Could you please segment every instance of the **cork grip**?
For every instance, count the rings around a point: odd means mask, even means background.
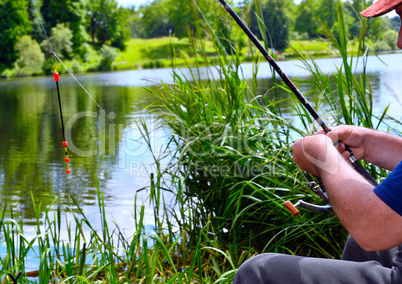
[[[299,210],[289,201],[286,201],[284,204],[284,205],[290,212],[291,213],[293,214],[291,215],[297,216],[299,214]]]

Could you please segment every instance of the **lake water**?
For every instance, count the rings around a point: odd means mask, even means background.
[[[133,229],[133,221],[134,199],[137,194],[137,204],[147,203],[148,191],[136,191],[149,185],[150,175],[154,168],[152,156],[142,139],[135,120],[143,118],[151,131],[151,142],[156,155],[163,154],[163,147],[166,143],[168,130],[155,127],[155,118],[143,109],[155,100],[144,87],[158,88],[160,81],[171,82],[171,69],[156,69],[82,75],[77,77],[89,92],[92,98],[85,93],[69,75],[61,75],[60,83],[64,120],[67,129],[71,174],[65,172],[64,152],[55,84],[52,77],[42,77],[5,80],[0,80],[0,199],[3,205],[7,201],[28,226],[35,218],[32,206],[31,191],[36,200],[50,201],[53,196],[58,196],[63,204],[69,203],[69,196],[73,195],[88,216],[98,223],[98,207],[96,201],[96,182],[104,194],[109,219],[117,223],[120,228],[129,232]],[[399,84],[402,80],[401,64],[402,54],[397,53],[378,57],[371,56],[368,61],[367,69],[369,73],[374,96],[375,112],[379,114],[391,102],[389,113],[397,119],[401,117],[402,90]],[[309,73],[302,68],[299,61],[277,62],[291,79],[295,81],[303,93],[308,93],[310,86],[303,81],[312,80]],[[259,70],[260,87],[267,88],[272,85],[270,70],[267,63],[261,63]],[[340,58],[316,60],[323,72],[332,73],[341,63]],[[153,224],[153,207],[147,206],[145,223]],[[214,75],[218,71],[203,68],[200,75],[203,79]],[[251,76],[252,64],[246,63],[241,66],[245,77]],[[190,77],[188,70],[182,69],[183,74]],[[99,111],[97,104],[104,110]],[[359,65],[356,70],[362,70]]]

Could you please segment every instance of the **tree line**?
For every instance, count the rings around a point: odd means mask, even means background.
[[[124,49],[125,43],[131,36],[130,21],[131,10],[123,7],[118,7],[118,3],[113,0],[33,0],[0,0],[0,70],[8,68],[8,72],[16,73],[14,75],[25,75],[40,74],[47,70],[40,69],[46,59],[51,58],[51,51],[46,36],[49,38],[53,50],[61,57],[68,60],[75,59],[75,68],[79,68],[79,64],[97,60],[96,66],[93,62],[92,69],[107,69],[109,64],[116,55],[116,49]],[[37,10],[39,10],[42,19],[43,29]]]
[[[249,24],[250,28],[261,40],[266,36],[271,47],[282,50],[288,46],[290,39],[310,39],[322,36],[320,29],[320,23],[325,23],[336,35],[338,27],[337,10],[339,0],[302,0],[300,4],[295,4],[293,0],[242,0],[236,4],[235,9],[242,15],[244,20]],[[131,27],[134,36],[146,38],[160,37],[169,35],[169,31],[180,37],[186,37],[185,27],[192,27],[196,18],[192,17],[193,0],[154,0],[149,5],[143,6],[136,10]],[[389,31],[399,31],[399,16],[393,18],[383,17],[370,19],[368,33],[368,38],[375,43],[384,39],[387,44],[392,42],[388,37],[395,38],[396,32],[385,33]],[[341,2],[344,6],[345,18],[349,40],[359,37],[360,28],[359,13],[373,1],[355,0],[348,0]],[[217,13],[213,4],[217,2],[216,0],[197,0],[198,5],[211,23],[215,23]],[[267,35],[261,34],[262,29]],[[394,48],[395,42],[389,48]]]
[[[115,58],[118,50],[124,50],[128,38],[153,38],[173,35],[179,38],[187,37],[192,33],[201,32],[196,26],[207,29],[204,17],[217,33],[223,37],[223,43],[228,50],[235,52],[234,48],[230,45],[231,35],[230,31],[233,27],[220,4],[215,0],[195,0],[203,14],[202,16],[192,0],[152,0],[149,4],[138,7],[119,7],[116,0],[33,0],[0,0],[0,73],[5,70],[13,75],[27,75],[47,73],[52,67],[44,62],[51,59],[50,49],[33,2],[37,6],[43,19],[43,24],[54,50],[59,56],[71,61],[70,67],[76,70],[107,70]],[[337,13],[338,0],[303,0],[297,6],[293,0],[243,0],[232,5],[248,24],[252,30],[261,40],[265,39],[270,47],[282,51],[288,46],[291,39],[310,39],[320,37],[320,23],[326,24],[336,35],[338,26]],[[383,17],[370,19],[369,23],[368,36],[374,49],[379,50],[394,49],[399,25],[399,17],[391,18]],[[358,12],[370,4],[363,0],[349,0],[341,2],[344,7],[346,25],[349,39],[359,38],[360,26]],[[43,69],[38,66],[49,66]]]

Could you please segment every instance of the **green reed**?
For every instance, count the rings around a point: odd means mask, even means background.
[[[170,185],[165,186],[171,190],[178,189],[177,199],[192,211],[190,215],[181,220],[184,227],[191,218],[190,235],[191,244],[196,244],[199,231],[209,224],[214,228],[220,246],[228,250],[228,254],[234,262],[241,259],[242,249],[255,253],[271,251],[319,257],[340,258],[347,233],[334,215],[303,211],[296,219],[282,207],[285,200],[295,201],[302,198],[313,203],[323,203],[307,186],[311,177],[299,170],[292,158],[291,147],[295,139],[303,135],[312,134],[315,130],[313,119],[293,97],[289,89],[274,78],[274,87],[264,93],[256,80],[261,58],[249,44],[253,60],[253,78],[250,82],[243,78],[238,53],[225,52],[220,39],[205,26],[204,32],[215,45],[219,66],[208,64],[208,58],[202,54],[203,38],[193,33],[193,53],[203,57],[203,61],[209,68],[207,79],[201,81],[199,69],[193,70],[189,79],[177,70],[173,70],[173,83],[163,83],[159,90],[150,90],[161,102],[157,109],[161,125],[167,126],[172,132],[168,150],[173,159],[168,168],[162,171],[169,176]],[[377,115],[373,111],[373,101],[365,66],[362,74],[354,74],[354,63],[359,60],[367,61],[367,54],[350,54],[348,50],[342,6],[339,1],[338,12],[339,34],[337,38],[323,23],[322,27],[326,42],[341,56],[343,63],[334,75],[324,74],[313,60],[306,55],[299,54],[301,60],[314,78],[311,92],[307,95],[315,104],[317,109],[327,114],[326,118],[332,125],[351,124],[374,128],[386,125],[387,109]],[[303,127],[297,128],[281,117],[282,109],[291,105]],[[218,12],[214,19],[225,22],[233,35],[226,38],[237,38],[238,31],[234,22],[225,15]],[[386,176],[386,171],[365,163],[375,178],[380,179]],[[367,30],[367,20],[361,20],[360,51],[364,46],[364,35]],[[289,93],[289,100],[277,101],[278,89]],[[230,46],[238,46],[237,42],[233,41]],[[261,23],[260,29],[267,28]]]
[[[5,206],[0,217],[0,234],[2,243],[6,248],[6,254],[0,258],[0,277],[3,283],[12,283],[7,273],[15,275],[20,271],[24,272],[19,279],[19,283],[211,283],[218,279],[224,281],[232,276],[234,272],[227,267],[235,268],[227,252],[221,253],[217,248],[216,238],[209,234],[212,226],[208,226],[199,232],[199,237],[196,245],[192,246],[189,242],[189,232],[181,229],[168,220],[160,220],[155,216],[154,233],[146,232],[144,225],[145,206],[134,207],[133,225],[136,231],[128,237],[117,227],[112,227],[106,220],[107,214],[103,195],[98,186],[97,191],[97,199],[99,208],[100,228],[95,227],[89,220],[75,199],[71,195],[71,205],[62,205],[56,197],[49,205],[37,204],[32,195],[32,201],[35,209],[36,221],[36,233],[32,240],[26,239],[23,235],[24,224],[13,215],[12,207]],[[34,258],[38,264],[37,270],[29,271],[25,269],[26,258],[29,253],[34,254]],[[67,214],[72,220],[63,221],[62,215]],[[62,228],[67,231],[67,237],[61,237]],[[164,209],[167,216],[167,207],[161,204]],[[169,230],[164,229],[167,225],[171,226]]]

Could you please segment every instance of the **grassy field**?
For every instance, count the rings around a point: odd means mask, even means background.
[[[90,49],[91,51],[87,57],[86,62],[80,62],[77,58],[64,60],[64,64],[75,73],[82,73],[94,71],[118,70],[127,70],[161,68],[167,68],[172,66],[172,58],[174,58],[174,65],[179,67],[188,66],[205,65],[210,64],[214,65],[218,64],[218,56],[213,42],[209,40],[203,39],[203,47],[194,51],[190,39],[186,38],[181,39],[174,37],[150,38],[148,39],[132,38],[128,40],[124,51],[117,50],[117,56],[110,67],[104,69],[98,65],[102,60],[100,55],[94,50]],[[295,40],[291,41],[289,46],[274,59],[283,60],[297,58],[297,53],[306,54],[315,58],[337,56],[325,43],[318,39],[316,40]],[[239,59],[242,62],[251,62],[255,51],[250,51],[250,45],[247,44],[241,49]],[[17,75],[15,70],[0,63],[0,77],[28,76],[21,74]],[[51,60],[45,64],[46,68],[45,73],[49,75],[52,71]],[[198,53],[198,60],[196,55]],[[264,60],[262,56],[260,59]]]
[[[179,57],[185,57],[189,59],[190,63],[192,62],[193,53],[191,52],[189,39],[187,38],[179,39],[175,37],[163,37],[161,38],[144,39],[134,38],[130,39],[127,43],[127,47],[125,51],[119,52],[117,57],[113,65],[113,69],[135,69],[150,68],[169,67],[171,64],[170,56],[171,58],[173,50],[172,48],[174,45],[174,53],[183,55]],[[211,56],[215,55],[212,43],[207,43],[206,47]],[[181,65],[185,65],[185,58],[181,58],[176,60],[176,64]]]
[[[126,50],[122,52],[119,52],[117,58],[114,63],[114,68],[119,69],[138,69],[152,60],[158,59],[163,60],[161,59],[167,60],[169,57],[169,49],[168,51],[169,38],[163,37],[165,38],[145,39],[135,39],[133,38],[128,41]],[[183,45],[188,44],[183,40]],[[155,55],[151,56],[154,51]]]
[[[285,52],[292,52],[292,48],[291,47],[295,48],[297,50],[305,50],[303,49],[310,51],[328,51],[329,49],[327,45],[323,42],[319,40],[295,40],[290,42],[290,46],[292,46],[285,49]]]
[[[191,50],[190,41],[186,38],[180,39],[173,37],[163,37],[159,38],[145,39],[133,38],[128,41],[126,50],[119,52],[116,59],[113,64],[113,69],[118,70],[138,69],[147,68],[158,68],[171,66],[171,62],[170,57],[172,53],[172,46],[174,46],[176,55],[181,55],[176,57],[175,62],[176,66],[182,66],[186,65],[186,61],[190,64],[195,64],[193,54]],[[294,49],[302,53],[309,53],[314,56],[334,56],[335,54],[325,43],[318,39],[316,40],[295,40],[290,42],[290,46],[279,55],[278,60],[297,57]],[[212,60],[217,57],[212,42],[205,41],[205,51]],[[241,50],[241,61],[249,61],[251,54],[248,45]]]

